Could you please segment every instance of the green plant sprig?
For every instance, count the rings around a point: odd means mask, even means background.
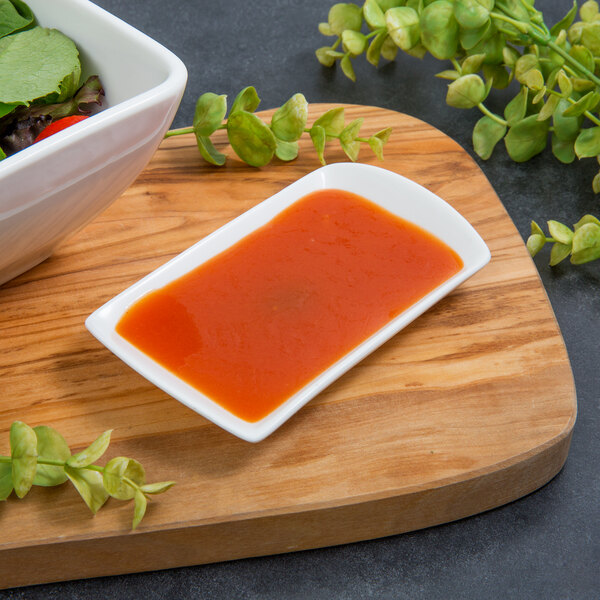
[[[600,220],[593,215],[587,214],[574,224],[573,229],[557,221],[551,220],[547,222],[549,237],[534,220],[531,224],[531,233],[527,241],[527,247],[531,255],[535,256],[547,243],[552,243],[550,258],[550,265],[554,267],[569,256],[571,264],[583,264],[600,258]]]
[[[336,37],[334,44],[316,50],[317,59],[327,67],[339,60],[344,75],[356,81],[352,60],[364,52],[369,62],[377,66],[381,57],[393,61],[399,48],[411,55],[421,58],[428,52],[440,60],[450,60],[452,67],[436,75],[450,81],[445,100],[451,106],[464,109],[478,108],[483,114],[473,131],[474,149],[481,158],[488,159],[499,141],[503,139],[508,153],[515,162],[526,161],[542,151],[550,138],[554,155],[564,163],[600,155],[600,119],[596,112],[600,102],[600,78],[597,74],[600,61],[600,14],[597,0],[589,0],[580,9],[581,21],[574,23],[577,12],[576,3],[562,20],[550,29],[544,24],[543,14],[535,9],[533,0],[366,0],[362,7],[352,4],[336,4],[330,9],[327,22],[318,26],[322,34]],[[513,79],[520,84],[520,92],[507,104],[503,115],[494,114],[484,103],[493,88],[506,88]],[[600,172],[593,182],[594,192],[600,192]],[[361,30],[365,23],[371,31],[367,36]],[[584,118],[594,126],[583,129]]]
[[[321,164],[325,164],[324,154],[327,141],[337,139],[348,158],[353,161],[357,160],[362,143],[367,143],[378,158],[383,160],[383,148],[391,133],[391,128],[384,129],[368,137],[360,137],[361,117],[346,125],[343,106],[330,109],[315,120],[311,127],[307,127],[308,113],[308,104],[304,96],[298,93],[293,96],[282,106],[275,111],[269,125],[254,113],[261,102],[254,87],[249,86],[243,89],[235,98],[227,119],[227,96],[210,93],[202,94],[197,102],[192,126],[168,131],[164,137],[193,133],[196,137],[199,150],[203,158],[212,165],[221,166],[225,164],[226,156],[215,148],[210,136],[218,130],[226,130],[229,142],[240,159],[253,167],[261,167],[269,163],[274,157],[287,162],[295,159],[298,154],[298,141],[303,134],[309,135],[316,150]]]
[[[104,432],[90,446],[73,455],[62,435],[51,427],[41,426],[32,428],[21,421],[15,421],[10,428],[11,456],[0,456],[0,501],[7,499],[13,491],[22,499],[34,485],[48,487],[63,484],[69,479],[92,512],[96,514],[110,496],[120,500],[134,500],[134,515],[131,528],[135,530],[145,514],[149,496],[165,492],[176,483],[172,481],[147,484],[144,468],[134,459],[123,457],[112,458],[104,467],[94,464],[105,452],[110,442],[111,430]]]
[[[361,5],[340,2],[330,8],[327,22],[318,24],[321,34],[335,37],[334,44],[319,48],[315,53],[321,65],[332,66],[338,61],[344,74],[352,80],[356,80],[352,61],[364,53],[368,62],[377,67],[381,59],[394,60],[399,49],[420,59],[428,53],[441,60],[450,60],[450,68],[437,73],[438,77],[449,81],[446,96],[447,105],[462,109],[476,108],[483,114],[474,127],[472,139],[475,152],[484,160],[489,159],[501,139],[514,162],[524,162],[543,151],[550,141],[553,154],[561,162],[569,164],[578,159],[600,156],[600,9],[597,0],[587,0],[579,10],[576,1],[563,19],[550,28],[545,24],[543,14],[534,7],[534,0],[367,0]],[[485,103],[493,88],[504,89],[515,80],[519,85],[518,93],[506,104],[502,115],[490,110]],[[591,182],[594,193],[600,193],[600,170]],[[573,251],[572,262],[579,263],[579,252]],[[560,252],[556,250],[550,264],[555,264]]]

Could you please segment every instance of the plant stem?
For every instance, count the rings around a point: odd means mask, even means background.
[[[167,131],[164,137],[166,138],[174,136],[186,134],[190,133],[194,133],[194,128],[192,127],[187,127],[183,128],[175,129]]]
[[[490,118],[494,121],[504,126],[508,126],[508,121],[501,118],[490,111],[483,103],[479,103],[477,106],[481,112]]]
[[[578,70],[583,74],[590,80],[594,82],[598,86],[600,86],[600,79],[594,75],[591,71],[584,66],[567,52],[550,39],[546,44],[550,48],[565,59],[565,61],[570,63],[574,68]]]

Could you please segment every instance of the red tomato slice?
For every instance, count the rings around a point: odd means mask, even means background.
[[[70,126],[83,120],[89,117],[82,115],[75,115],[62,118],[49,124],[46,128],[44,128],[40,134],[35,138],[34,143],[36,143]]]

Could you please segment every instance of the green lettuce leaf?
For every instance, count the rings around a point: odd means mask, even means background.
[[[35,27],[31,29],[0,38],[0,104],[29,104],[35,100],[47,104],[64,101],[73,95],[79,86],[81,71],[78,51],[73,41],[56,30]]]
[[[14,33],[24,29],[30,26],[34,23],[35,19],[32,11],[25,3],[20,0],[0,0],[0,38]]]

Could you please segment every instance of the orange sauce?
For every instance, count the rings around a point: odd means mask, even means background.
[[[361,197],[338,189],[312,192],[236,244],[165,287],[149,293],[132,306],[118,323],[117,332],[147,355],[240,418],[252,422],[259,421],[326,368],[462,268],[460,257],[441,241],[415,225],[397,217]]]

